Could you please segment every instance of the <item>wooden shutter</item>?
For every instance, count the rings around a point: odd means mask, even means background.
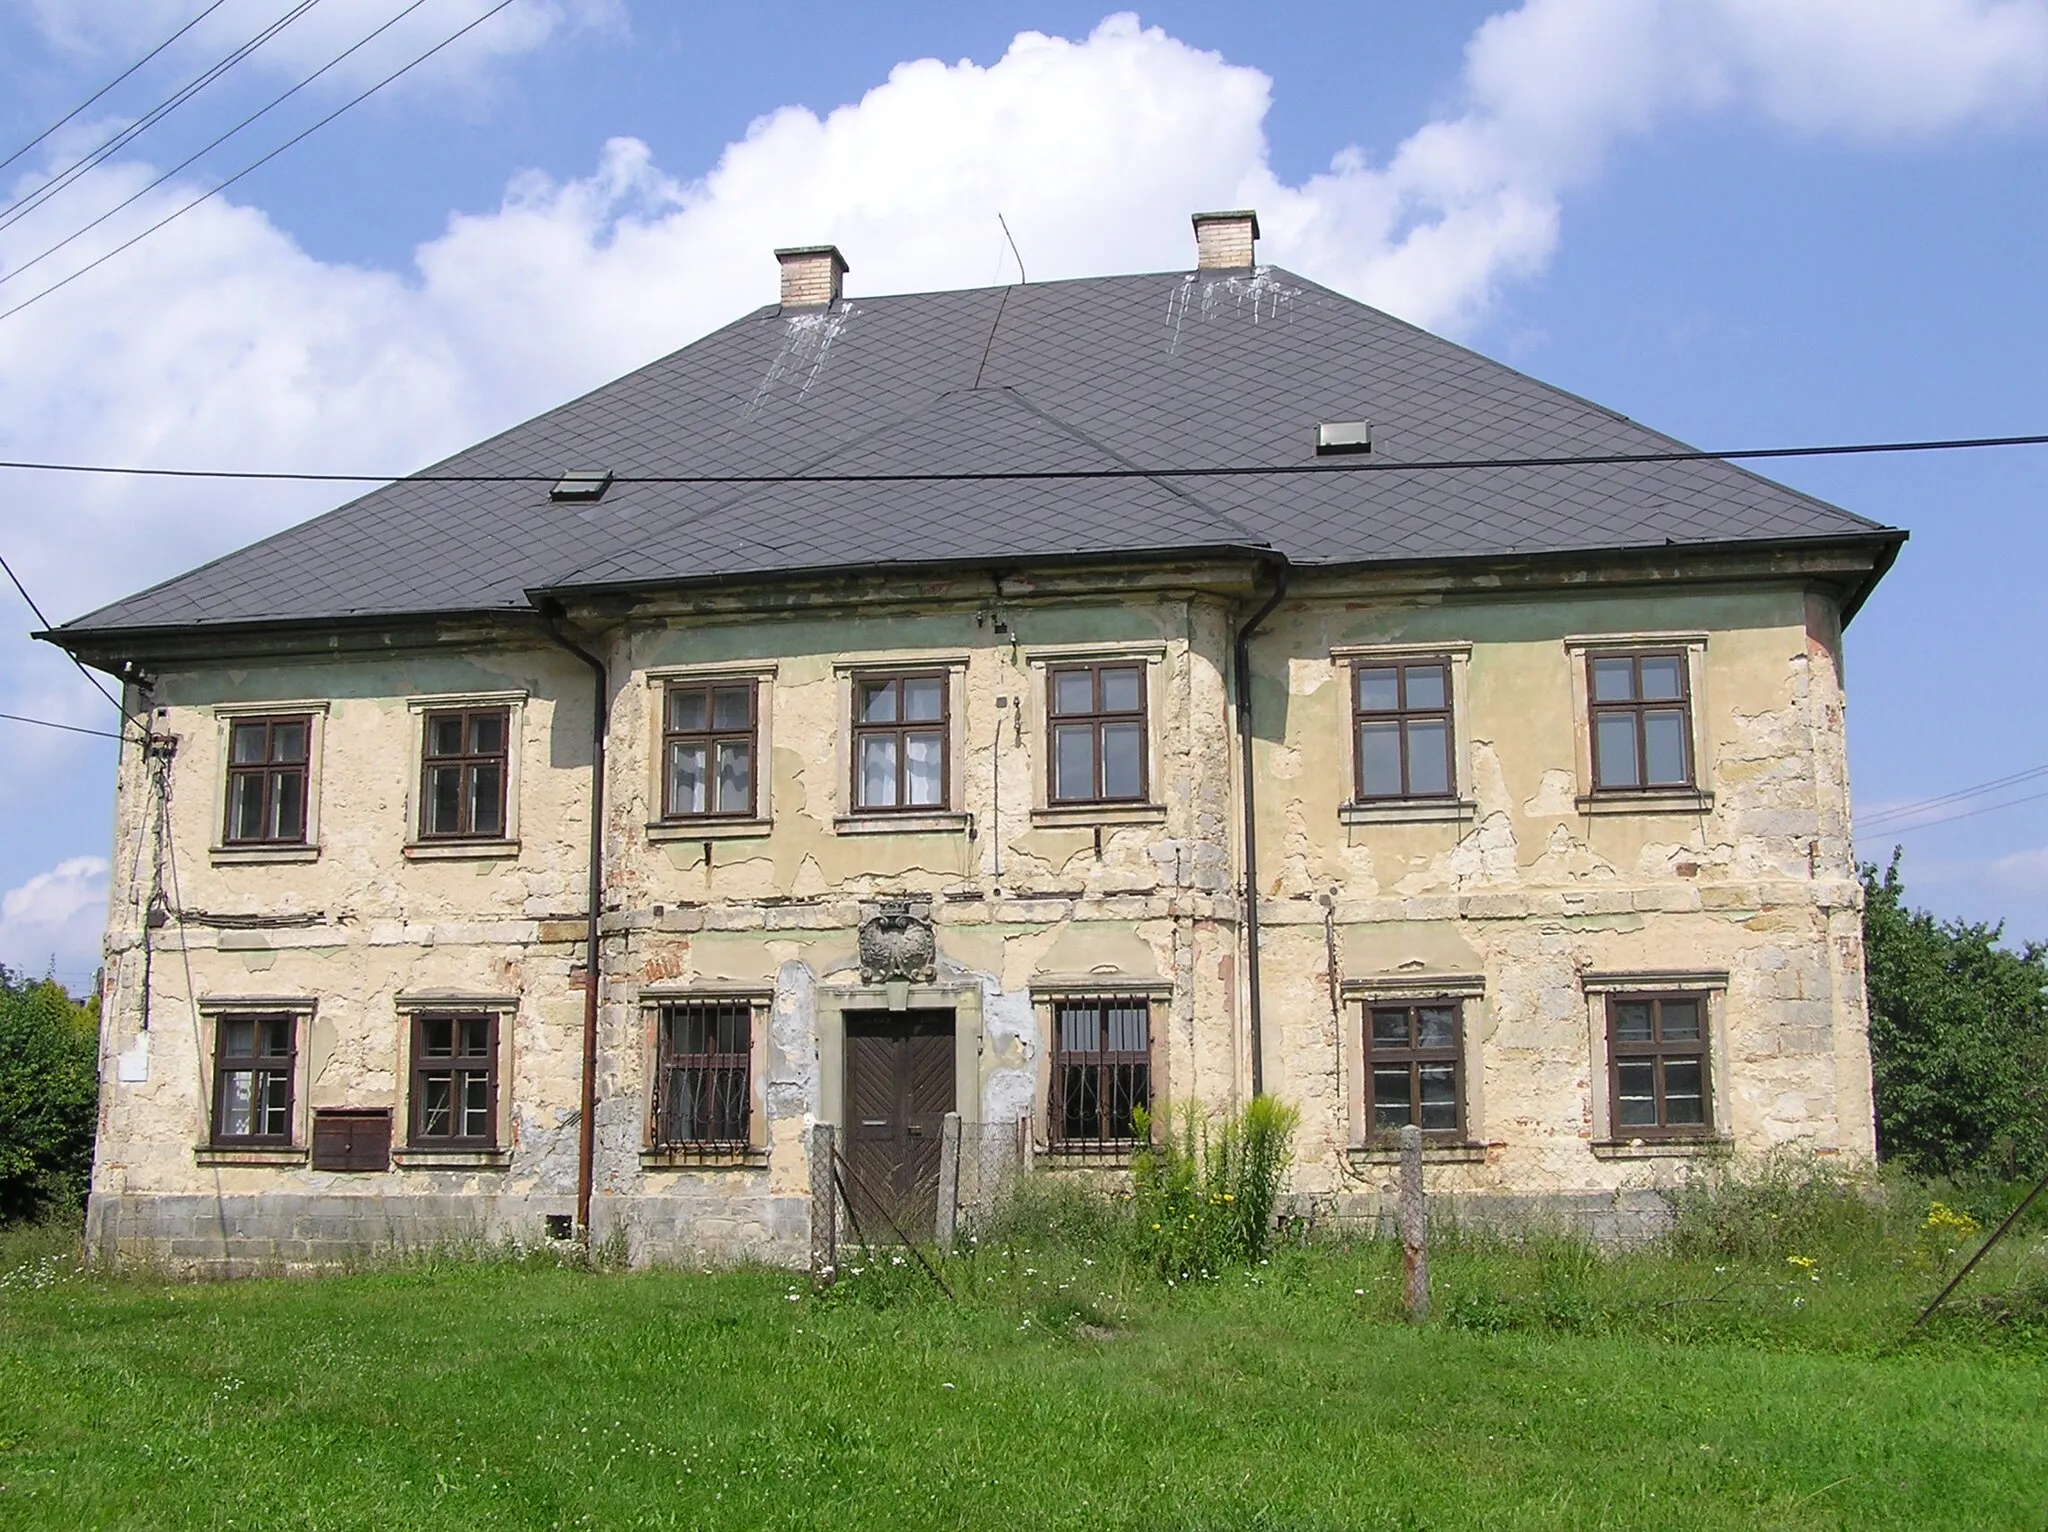
[[[389,1168],[392,1116],[388,1109],[335,1109],[314,1112],[311,1164],[314,1169],[349,1172],[378,1172]]]

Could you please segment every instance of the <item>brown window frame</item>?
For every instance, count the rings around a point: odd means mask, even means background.
[[[1712,1024],[1710,995],[1699,991],[1630,991],[1606,995],[1610,1139],[1614,1141],[1709,1137],[1714,1131],[1711,1047]],[[1621,1119],[1621,1062],[1648,1058],[1654,1062],[1653,1089],[1658,1119],[1655,1125],[1625,1125]],[[1668,1120],[1664,1066],[1673,1059],[1697,1061],[1700,1079],[1701,1122],[1671,1124]],[[1650,1003],[1652,1010],[1652,1040],[1623,1042],[1617,1036],[1618,1007],[1630,1003]],[[1664,1005],[1675,1001],[1693,1005],[1698,1017],[1698,1038],[1667,1041],[1663,1036]]]
[[[650,1102],[649,1143],[654,1149],[668,1153],[740,1154],[751,1148],[755,1122],[753,1050],[757,1027],[756,1007],[750,999],[706,999],[663,1001],[655,1010],[655,1073]],[[686,1051],[677,1048],[679,1025],[687,1013],[696,1013],[705,1022],[705,1047]],[[676,1132],[675,1101],[683,1088],[689,1090],[698,1131]],[[739,1049],[718,1048],[719,1021],[738,1019],[744,1034]],[[703,1104],[707,1089],[714,1099],[707,1109]]]
[[[1062,1153],[1124,1153],[1138,1145],[1134,1124],[1125,1124],[1132,1131],[1112,1132],[1111,1112],[1100,1104],[1113,1098],[1117,1070],[1141,1070],[1142,1089],[1128,1092],[1132,1105],[1150,1112],[1154,1101],[1153,1026],[1153,997],[1123,993],[1105,993],[1094,995],[1061,995],[1052,1000],[1049,1088],[1047,1098],[1046,1141],[1051,1150]],[[1075,1131],[1070,1098],[1074,1069],[1093,1079],[1095,1132]],[[1137,1012],[1143,1017],[1144,1047],[1137,1049],[1108,1048],[1111,1011]],[[1066,1017],[1077,1011],[1094,1011],[1097,1017],[1096,1036],[1100,1047],[1078,1049],[1066,1047]]]
[[[1426,1140],[1464,1142],[1468,1132],[1464,1001],[1452,995],[1366,1001],[1362,1013],[1362,1081],[1365,1135],[1368,1142],[1389,1142],[1399,1131],[1378,1126],[1376,1068],[1406,1065],[1408,1077],[1408,1121],[1421,1128]],[[1455,1118],[1453,1127],[1432,1129],[1422,1125],[1421,1067],[1446,1062],[1451,1064]],[[1420,1011],[1445,1008],[1452,1012],[1453,1041],[1448,1046],[1425,1046],[1420,1043]],[[1404,1014],[1408,1041],[1399,1046],[1380,1045],[1373,1034],[1377,1014]]]
[[[660,761],[662,820],[672,822],[700,822],[714,820],[747,820],[759,817],[762,759],[760,744],[760,681],[756,678],[678,678],[667,681],[661,689],[661,726]],[[674,773],[671,759],[676,746],[699,743],[705,750],[706,809],[677,809],[673,797]],[[720,747],[743,742],[748,750],[749,767],[747,801],[740,809],[717,808],[718,779],[717,770]],[[683,692],[703,693],[705,726],[700,729],[679,729],[672,725],[674,698]],[[717,693],[742,691],[748,696],[748,720],[744,728],[715,725]]]
[[[1130,805],[1150,803],[1149,665],[1142,659],[1111,659],[1098,661],[1061,663],[1046,666],[1045,684],[1046,740],[1046,800],[1049,807]],[[1134,794],[1109,796],[1104,791],[1104,765],[1103,732],[1106,726],[1136,724],[1139,732],[1138,787]],[[1091,791],[1087,796],[1062,795],[1057,735],[1061,728],[1093,726],[1093,765]],[[1133,671],[1137,676],[1138,700],[1135,709],[1106,710],[1102,705],[1102,673],[1106,671]],[[1090,674],[1091,710],[1084,713],[1063,713],[1058,710],[1058,682],[1061,675]]]
[[[435,1010],[414,1013],[410,1019],[408,1045],[407,1148],[412,1149],[496,1149],[499,1143],[499,1063],[502,1017],[493,1011]],[[427,1131],[428,1077],[443,1074],[451,1076],[449,1107],[452,1128],[460,1126],[465,1081],[480,1074],[484,1077],[487,1129],[480,1135],[454,1131],[438,1134]],[[428,1055],[425,1034],[428,1027],[445,1024],[451,1027],[451,1052],[446,1055]],[[485,1048],[481,1053],[460,1051],[465,1028],[479,1022],[486,1026]]]
[[[225,796],[222,824],[222,845],[232,847],[299,846],[308,844],[314,726],[311,713],[231,717],[227,724]],[[298,830],[296,834],[244,836],[237,834],[236,799],[237,782],[249,778],[262,778],[261,818],[267,827],[276,821],[278,779],[294,769],[297,773]],[[265,729],[265,758],[260,762],[238,763],[235,758],[236,734],[259,727]],[[299,759],[279,761],[274,755],[277,728],[295,725],[303,730],[304,754]]]
[[[1459,790],[1455,723],[1454,670],[1451,655],[1395,655],[1384,658],[1361,656],[1351,662],[1349,674],[1355,803],[1368,804],[1414,801],[1437,802],[1455,800]],[[1393,793],[1367,793],[1364,777],[1365,761],[1359,738],[1366,723],[1396,724],[1400,731],[1400,790]],[[1446,786],[1442,792],[1418,792],[1411,787],[1410,723],[1440,719],[1444,732],[1444,773]],[[1398,706],[1392,710],[1364,708],[1358,692],[1363,671],[1392,670],[1396,676]],[[1412,669],[1436,669],[1442,673],[1444,701],[1440,707],[1417,708],[1408,706],[1408,672]]]
[[[421,716],[420,798],[417,831],[419,842],[496,842],[509,839],[514,710],[505,704],[425,709]],[[431,829],[433,806],[432,786],[435,770],[461,769],[466,787],[469,772],[477,766],[495,763],[498,769],[497,829],[480,832],[474,829],[474,798],[465,792],[458,804],[458,817],[466,826],[452,831]],[[501,749],[495,753],[469,749],[472,720],[491,716],[498,718],[502,724]],[[462,719],[464,751],[437,755],[432,750],[434,725],[453,716]]]
[[[857,672],[852,675],[849,804],[856,815],[919,815],[951,812],[953,801],[952,721],[953,717],[952,672],[944,667],[916,667]],[[940,795],[937,803],[906,803],[909,767],[906,735],[938,732],[940,744]],[[862,763],[863,741],[882,736],[894,736],[896,744],[896,803],[872,805],[864,801]],[[936,680],[940,687],[940,713],[937,719],[906,720],[902,716],[902,682]],[[897,683],[897,719],[891,722],[862,723],[864,691],[868,688]]]
[[[1592,791],[1593,795],[1694,792],[1697,788],[1690,655],[1686,649],[1656,648],[1588,650],[1584,656]],[[1647,715],[1676,710],[1680,717],[1684,772],[1682,781],[1649,783]],[[1633,716],[1634,724],[1637,781],[1631,785],[1603,781],[1600,720],[1612,716]],[[1642,695],[1642,661],[1668,659],[1676,661],[1679,690],[1677,698],[1645,699]],[[1620,659],[1631,660],[1632,698],[1620,701],[1599,701],[1597,665]]]
[[[296,1142],[298,1014],[291,1012],[221,1012],[214,1017],[215,1037],[209,1142],[216,1148],[259,1147],[290,1147]],[[252,1107],[252,1123],[276,1112],[282,1115],[284,1126],[281,1132],[228,1133],[225,1128],[228,1081],[238,1073],[282,1077],[282,1100]],[[229,1053],[229,1028],[240,1023],[253,1023],[254,1052]],[[264,1029],[281,1027],[288,1046],[282,1054],[263,1051]]]

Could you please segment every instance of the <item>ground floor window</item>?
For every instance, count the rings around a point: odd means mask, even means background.
[[[499,1017],[494,1014],[422,1014],[413,1019],[409,1142],[415,1148],[495,1148]]]
[[[291,1014],[270,1015],[221,1015],[216,1022],[215,1079],[212,1137],[216,1145],[289,1145],[292,1141],[297,1023]]]
[[[1707,1050],[1706,999],[1700,994],[1615,994],[1608,998],[1608,1061],[1612,1120],[1616,1138],[1705,1132],[1711,1127]]]
[[[1048,1107],[1048,1139],[1053,1147],[1073,1149],[1126,1145],[1136,1140],[1135,1112],[1151,1110],[1150,1001],[1142,997],[1104,997],[1062,999],[1054,1003],[1051,1091]]]
[[[1464,1098],[1462,1058],[1462,1008],[1457,1000],[1443,999],[1369,1005],[1365,1028],[1365,1118],[1373,1137],[1394,1135],[1403,1127],[1414,1124],[1426,1134],[1455,1138],[1464,1132]]]
[[[662,1006],[658,1012],[656,1078],[652,1115],[652,1139],[659,1148],[745,1149],[750,1139],[753,1006],[749,1002],[684,1002]]]

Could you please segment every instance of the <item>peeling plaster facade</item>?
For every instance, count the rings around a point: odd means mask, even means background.
[[[567,618],[609,668],[592,1239],[622,1238],[634,1259],[805,1259],[810,1221],[809,1125],[845,1122],[845,1013],[904,1004],[955,1013],[957,1102],[969,1122],[1029,1125],[1043,1154],[1053,998],[1079,989],[1149,998],[1155,1099],[1240,1103],[1251,1082],[1232,636],[1271,587],[1259,566],[1219,561],[1011,575],[799,582],[587,603]],[[1855,1160],[1874,1152],[1858,904],[1849,837],[1839,619],[1843,575],[1814,558],[1585,562],[1567,573],[1302,574],[1251,646],[1265,1086],[1303,1112],[1293,1189],[1320,1216],[1373,1217],[1390,1170],[1365,1131],[1364,1010],[1378,996],[1444,996],[1462,1003],[1465,1131],[1432,1150],[1431,1189],[1473,1209],[1551,1209],[1611,1232],[1644,1215],[1645,1190],[1705,1153],[1794,1144]],[[168,644],[127,700],[165,741],[166,815],[144,749],[123,749],[104,1003],[102,1118],[89,1219],[91,1248],[226,1270],[315,1263],[392,1245],[536,1237],[576,1206],[592,674],[533,624],[511,619]],[[1684,649],[1691,666],[1697,791],[1604,802],[1590,795],[1584,655],[1602,643]],[[683,1162],[649,1148],[655,1005],[690,996],[731,998],[754,1008],[751,1146],[714,1164]],[[1354,805],[1348,667],[1389,651],[1448,656],[1453,668],[1457,792],[1447,805]],[[1609,1120],[1605,995],[1632,990],[1699,994],[1710,1018],[1711,1132],[1672,1143],[1631,1142]],[[1046,664],[1080,657],[1146,666],[1150,803],[1108,809],[1046,806]],[[849,812],[851,678],[912,663],[950,677],[952,789],[946,812],[881,822]],[[759,680],[764,794],[754,822],[663,823],[657,771],[662,686],[700,676]],[[405,1149],[408,1018],[434,1006],[498,1014],[498,1147],[430,1156]],[[417,843],[422,710],[470,702],[510,707],[516,744],[506,837],[483,847]],[[250,713],[308,712],[316,719],[308,846],[277,852],[222,848],[227,723]],[[286,1010],[298,1028],[290,1146],[222,1151],[209,1142],[214,1029],[224,1014]],[[928,911],[938,946],[934,979],[895,996],[860,979],[859,922],[885,897]],[[390,1168],[342,1173],[310,1168],[313,1112],[389,1108],[396,1126]]]

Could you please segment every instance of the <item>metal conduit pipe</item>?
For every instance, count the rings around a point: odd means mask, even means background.
[[[600,956],[603,873],[603,821],[608,702],[608,670],[603,661],[564,633],[560,625],[565,609],[550,597],[535,604],[551,639],[588,665],[593,673],[592,760],[587,890],[586,991],[583,1030],[575,1233],[588,1245],[594,1176],[596,1081],[601,974]]]
[[[1263,1094],[1263,1056],[1258,899],[1259,894],[1252,722],[1253,718],[1252,685],[1249,657],[1250,640],[1283,599],[1288,587],[1290,568],[1283,555],[1273,563],[1274,588],[1268,599],[1234,632],[1233,661],[1242,784],[1244,873],[1243,880],[1243,928],[1246,934],[1246,974],[1252,1095]]]

